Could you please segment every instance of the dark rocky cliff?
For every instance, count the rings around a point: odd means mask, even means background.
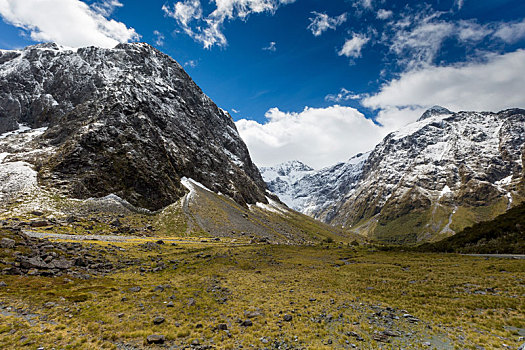
[[[40,149],[48,150],[30,161],[37,167],[39,182],[76,198],[100,197],[115,194],[138,206],[153,210],[163,208],[183,196],[186,190],[181,184],[181,177],[193,178],[215,192],[226,194],[241,204],[266,203],[264,183],[229,115],[215,105],[192,80],[177,62],[147,44],[121,44],[111,50],[92,47],[69,50],[53,44],[41,44],[18,51],[0,51],[0,133],[15,130],[23,123],[32,128],[49,127],[37,141]]]

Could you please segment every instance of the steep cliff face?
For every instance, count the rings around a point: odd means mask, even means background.
[[[39,183],[76,198],[102,197],[113,193],[137,206],[154,210],[167,206],[182,197],[187,190],[181,183],[181,177],[191,178],[217,193],[226,194],[241,204],[267,203],[264,183],[229,115],[216,106],[191,79],[177,62],[146,44],[121,44],[112,49],[90,47],[71,50],[52,44],[41,44],[18,51],[0,51],[0,134],[15,130],[24,125],[33,129],[45,127],[32,146],[38,153],[37,158],[26,151],[24,156],[6,149],[13,146],[4,145],[4,163],[14,158],[31,163],[38,173]]]
[[[289,195],[297,199],[302,189],[315,187],[316,179],[323,178],[324,191],[312,190],[301,203],[316,203],[314,208],[303,205],[297,209],[331,224],[384,241],[399,243],[414,243],[419,241],[434,240],[451,235],[476,222],[492,218],[525,199],[524,161],[525,133],[525,111],[518,108],[497,113],[481,112],[465,112],[453,113],[442,107],[433,107],[416,122],[387,136],[365,159],[356,166],[353,161],[317,172],[311,172],[294,181]],[[271,190],[274,183],[268,180],[268,184]]]

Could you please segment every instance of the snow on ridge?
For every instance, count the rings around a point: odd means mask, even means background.
[[[391,134],[394,140],[399,140],[403,138],[411,135],[417,132],[426,126],[436,122],[440,122],[447,118],[451,117],[454,114],[437,114],[424,119],[421,119],[413,123],[407,125],[396,131]]]
[[[286,212],[286,208],[285,208],[277,202],[268,197],[266,197],[268,204],[260,203],[261,202],[256,203],[256,207],[257,207],[264,210],[278,214],[285,214]]]
[[[32,130],[28,125],[24,124],[19,124],[19,128],[16,130],[11,131],[1,134],[0,135],[0,139],[2,139],[6,138],[10,136],[17,135],[21,133],[25,132],[29,130]]]

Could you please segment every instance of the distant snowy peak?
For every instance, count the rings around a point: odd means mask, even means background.
[[[454,113],[452,112],[446,108],[437,105],[430,108],[422,114],[422,116],[417,120],[420,121],[433,117],[443,115],[450,115]]]
[[[304,176],[305,173],[313,171],[314,169],[307,165],[301,162],[296,160],[292,160],[279,164],[275,166],[267,167],[261,167],[260,170],[262,175],[266,182],[274,180],[279,177],[291,177],[296,178]]]
[[[316,214],[322,212],[324,208],[335,203],[347,194],[357,182],[361,174],[363,166],[370,153],[370,152],[358,154],[347,161],[319,170],[315,170],[308,166],[298,161],[294,161],[283,163],[273,167],[264,167],[260,169],[263,177],[270,191],[277,195],[284,203],[293,209],[317,218]]]

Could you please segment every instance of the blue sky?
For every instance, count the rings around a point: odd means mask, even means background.
[[[525,3],[521,0],[444,0],[426,1],[344,0],[186,0],[182,1],[96,0],[41,0],[36,7],[35,0],[0,0],[0,49],[15,49],[43,41],[54,41],[67,46],[96,45],[110,47],[114,42],[145,41],[176,59],[207,94],[233,117],[257,164],[266,165],[296,158],[319,168],[349,158],[356,153],[369,150],[389,132],[415,120],[428,107],[438,104],[453,110],[497,110],[513,107],[525,107],[524,83],[525,61]]]

